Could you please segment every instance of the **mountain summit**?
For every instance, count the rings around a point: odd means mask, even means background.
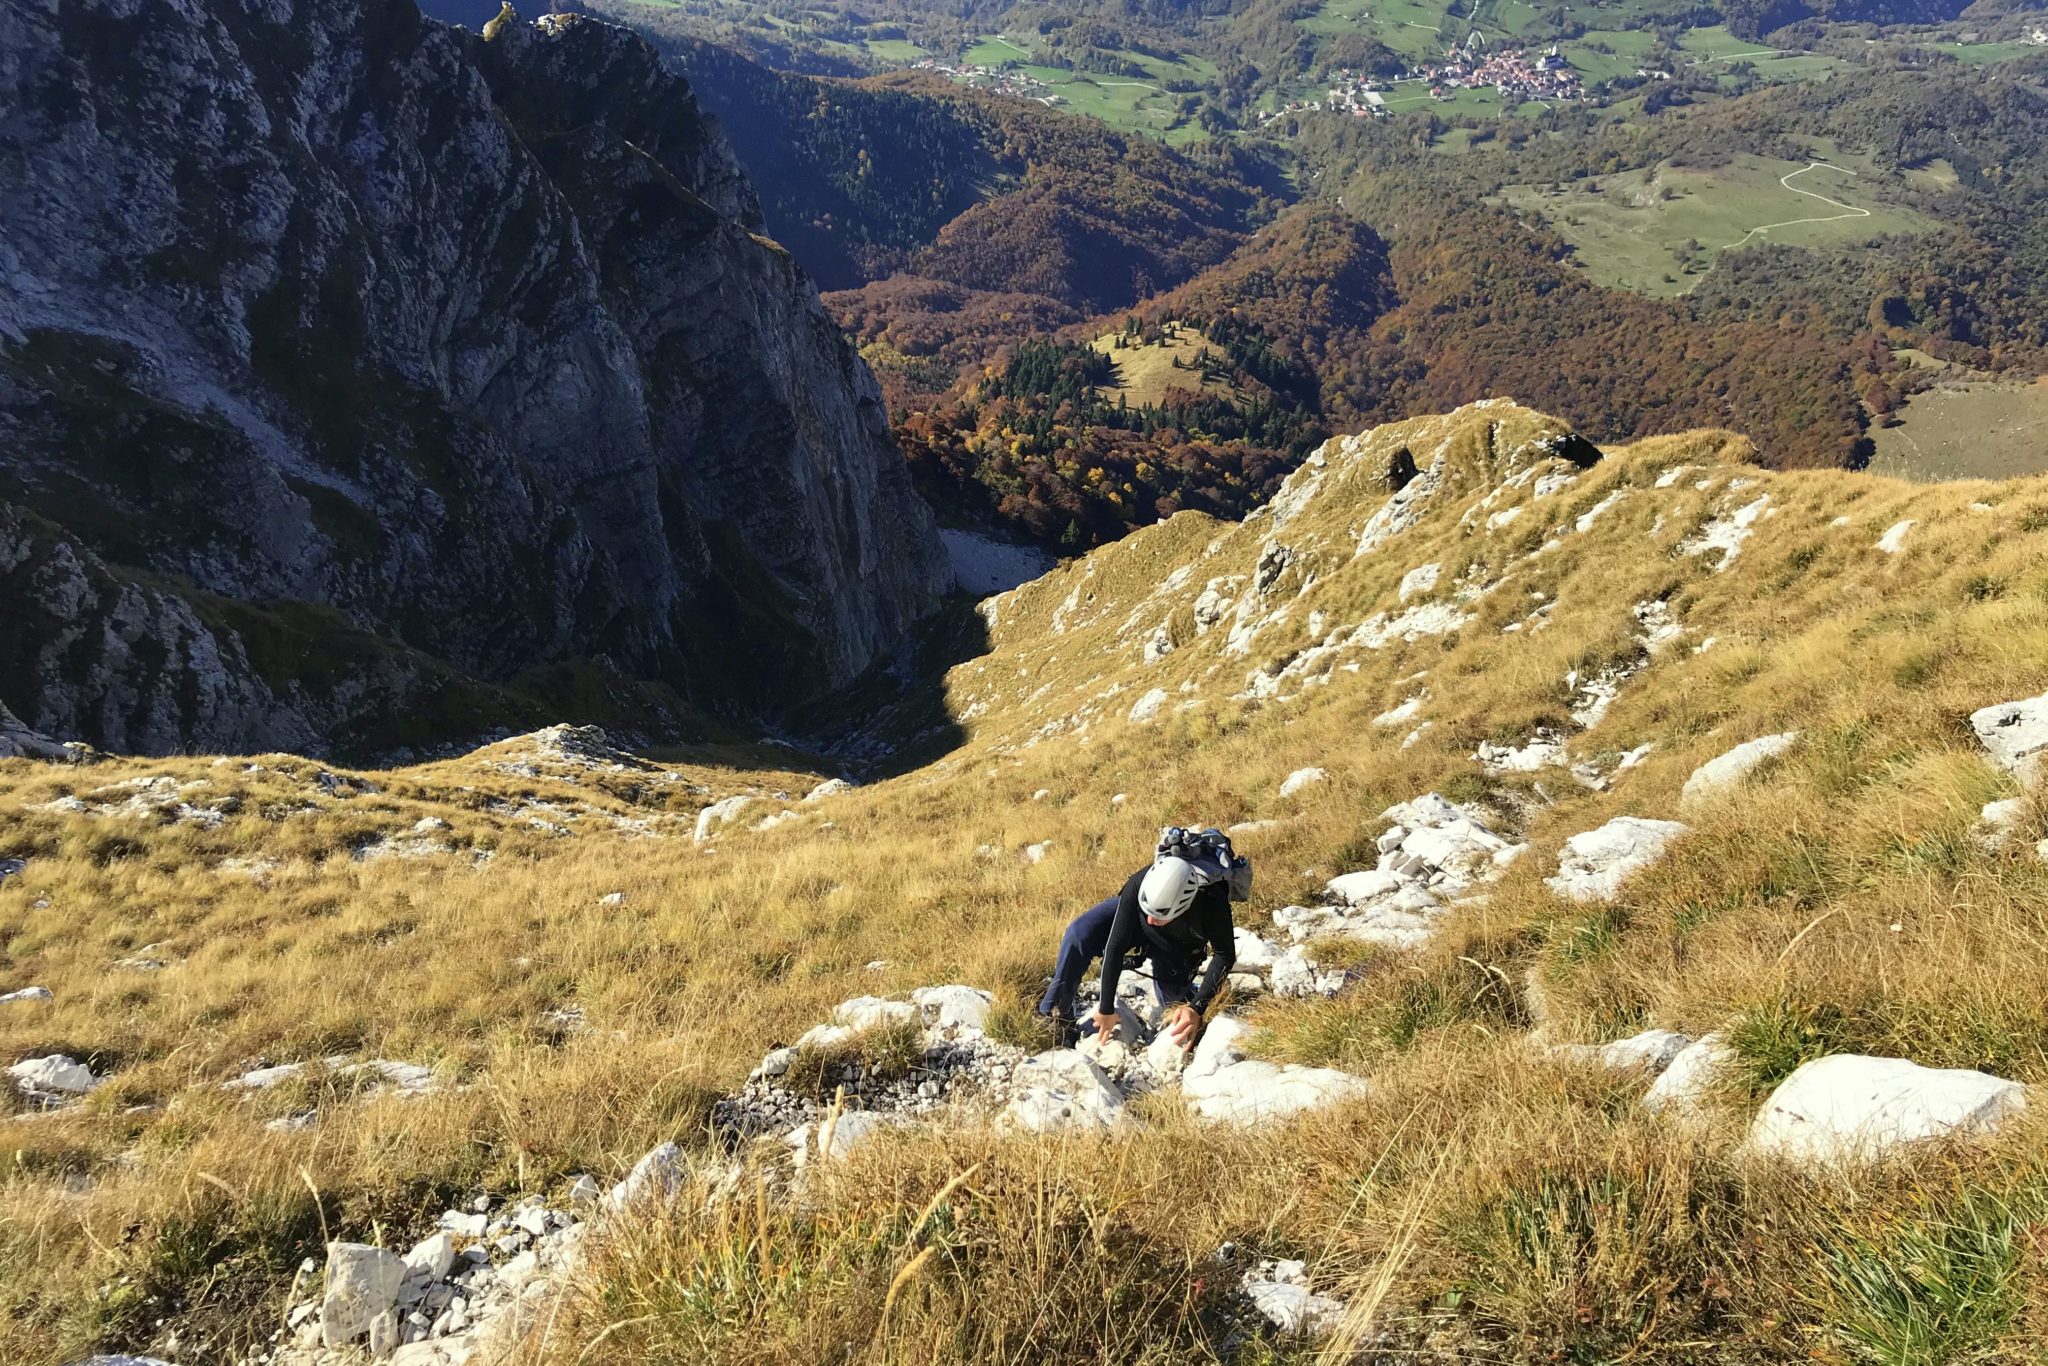
[[[359,748],[474,732],[507,681],[537,667],[591,660],[713,710],[754,712],[851,678],[935,603],[950,583],[933,525],[892,446],[878,389],[785,251],[761,235],[758,204],[717,125],[639,38],[576,15],[493,21],[485,38],[423,18],[409,0],[347,0],[322,6],[66,1],[0,13],[0,104],[0,440],[0,587],[13,618],[0,644],[0,693],[30,727],[123,750]]]

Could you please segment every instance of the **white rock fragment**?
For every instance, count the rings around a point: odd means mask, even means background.
[[[1618,817],[1599,828],[1569,837],[1560,853],[1558,875],[1545,879],[1547,885],[1560,895],[1575,901],[1613,901],[1626,877],[1657,862],[1670,842],[1687,832],[1687,826],[1677,822],[1634,817]]]
[[[664,1201],[674,1198],[686,1175],[680,1150],[674,1142],[664,1142],[646,1153],[623,1180],[613,1186],[604,1203],[609,1211],[620,1211],[644,1202]]]
[[[1748,1144],[1755,1153],[1808,1162],[1845,1162],[1871,1159],[1900,1144],[1946,1136],[1988,1132],[2026,1106],[2026,1088],[2015,1082],[1972,1070],[1925,1068],[1904,1059],[1837,1054],[1807,1062],[1782,1082],[1765,1103],[1751,1127]]]
[[[1165,689],[1155,687],[1142,695],[1133,703],[1128,713],[1128,720],[1134,724],[1144,724],[1156,719],[1160,711],[1167,701],[1169,696]]]
[[[1682,790],[1681,802],[1688,805],[1701,802],[1733,787],[1764,762],[1785,752],[1797,742],[1799,732],[1794,731],[1768,735],[1743,743],[1699,767],[1690,775]]]
[[[833,778],[822,782],[805,795],[803,801],[807,803],[821,801],[854,789],[854,784],[842,778]]]
[[[2048,748],[2048,692],[2040,696],[1982,708],[1970,716],[1971,725],[1980,742],[1998,764],[2028,783],[2039,778]]]
[[[406,1264],[396,1253],[364,1244],[337,1242],[328,1245],[325,1273],[325,1286],[320,1315],[322,1345],[338,1349],[374,1332],[382,1323],[395,1328],[397,1299],[406,1275]]]
[[[625,893],[618,891],[612,891],[598,898],[598,904],[605,906],[616,906],[624,904],[626,900]]]
[[[1553,1054],[1563,1060],[1584,1065],[1595,1065],[1614,1071],[1636,1070],[1651,1078],[1660,1076],[1693,1041],[1689,1036],[1669,1030],[1649,1029],[1628,1038],[1597,1045],[1566,1044],[1553,1047]]]
[[[1679,546],[1680,552],[1696,555],[1718,550],[1723,554],[1715,567],[1715,572],[1720,572],[1734,562],[1757,521],[1763,516],[1770,503],[1769,494],[1763,494],[1750,503],[1730,513],[1724,514],[1703,525]]]
[[[857,1032],[895,1023],[915,1024],[920,1022],[920,1011],[917,1005],[904,1002],[891,1001],[869,995],[865,995],[840,1003],[832,1012],[832,1023]]]
[[[16,1082],[18,1089],[27,1095],[49,1099],[67,1099],[85,1095],[99,1085],[104,1079],[94,1075],[88,1067],[66,1055],[54,1054],[19,1062],[8,1067],[8,1073]]]
[[[1418,716],[1426,699],[1423,695],[1419,694],[1408,698],[1398,705],[1374,717],[1374,725],[1389,728],[1398,728]]]
[[[1904,519],[1890,526],[1875,544],[1875,549],[1889,555],[1897,555],[1903,548],[1905,539],[1917,522],[1912,519]]]
[[[720,827],[729,822],[755,800],[749,795],[736,795],[708,805],[699,812],[694,829],[694,842],[703,843]]]
[[[49,989],[40,986],[30,986],[0,994],[0,1004],[50,1002],[54,998]]]
[[[1411,570],[1402,578],[1398,590],[1398,600],[1404,603],[1416,596],[1430,592],[1437,586],[1441,572],[1441,564],[1429,563]]]
[[[1705,1099],[1737,1060],[1737,1056],[1722,1032],[1715,1031],[1695,1040],[1671,1058],[1644,1095],[1642,1104],[1652,1113],[1690,1114],[1700,1111]]]
[[[1288,775],[1279,788],[1278,795],[1282,798],[1290,798],[1310,787],[1327,781],[1329,774],[1319,766],[1296,770]]]
[[[1053,847],[1053,841],[1044,841],[1025,846],[1022,852],[1022,856],[1028,864],[1036,865],[1042,862],[1049,854]]]
[[[993,1001],[992,993],[961,984],[948,984],[917,989],[911,993],[912,1000],[923,1012],[925,1024],[930,1027],[965,1027],[982,1030],[986,1025]]]
[[[1040,1053],[1018,1065],[1013,1078],[1015,1089],[1006,1112],[1009,1121],[1027,1132],[1047,1133],[1068,1129],[1096,1131],[1111,1129],[1121,1118],[1125,1095],[1092,1060],[1073,1049],[1057,1049]]]

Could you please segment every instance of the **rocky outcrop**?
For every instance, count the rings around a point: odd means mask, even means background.
[[[879,392],[785,252],[759,234],[759,210],[719,130],[645,44],[623,30],[571,15],[491,24],[489,40],[422,18],[409,0],[346,0],[324,7],[64,0],[0,11],[0,335],[0,600],[13,627],[0,642],[0,695],[33,730],[124,749],[311,748],[391,694],[445,696],[440,672],[500,681],[544,663],[590,659],[725,710],[753,709],[849,679],[933,605],[951,579],[933,526],[890,442]]]

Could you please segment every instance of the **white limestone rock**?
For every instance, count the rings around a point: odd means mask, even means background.
[[[1998,852],[2009,844],[2015,831],[2025,816],[2028,803],[2025,798],[2011,798],[1987,803],[1981,809],[1976,837],[1979,844],[1988,852]],[[6,1001],[8,997],[0,997],[0,1001]]]
[[[437,1282],[447,1277],[453,1264],[455,1253],[452,1235],[444,1229],[415,1245],[403,1258],[409,1278]]]
[[[1006,1112],[1007,1120],[1027,1132],[1047,1133],[1070,1129],[1101,1131],[1114,1127],[1121,1118],[1125,1099],[1122,1090],[1092,1061],[1075,1049],[1055,1049],[1038,1054],[1018,1065],[1013,1076],[1014,1091]]]
[[[1644,1094],[1643,1103],[1649,1112],[1682,1115],[1696,1113],[1702,1109],[1704,1100],[1726,1075],[1738,1058],[1722,1032],[1714,1031],[1695,1040],[1672,1057]]]
[[[749,795],[735,795],[711,804],[700,811],[694,827],[694,842],[703,843],[719,828],[729,822],[755,800]]]
[[[1947,1136],[1988,1132],[2025,1107],[2027,1090],[2018,1083],[1972,1070],[1924,1068],[1905,1059],[1836,1054],[1807,1062],[1782,1082],[1765,1103],[1751,1127],[1748,1144],[1753,1152],[1797,1161],[1821,1163],[1867,1160],[1901,1144]]]
[[[1998,764],[2028,783],[2040,778],[2048,753],[2048,692],[2037,697],[2004,703],[1980,709],[1971,715],[1971,725],[1980,742]]]
[[[1275,1121],[1364,1094],[1367,1086],[1362,1078],[1333,1069],[1276,1064],[1246,1059],[1201,1075],[1183,1075],[1182,1089],[1196,1115],[1205,1119],[1241,1125]]]
[[[1128,713],[1128,720],[1134,724],[1144,724],[1155,720],[1168,699],[1168,695],[1165,689],[1155,687],[1142,695],[1133,703]]]
[[[1651,1078],[1660,1076],[1693,1041],[1689,1036],[1669,1030],[1650,1029],[1628,1038],[1597,1045],[1570,1044],[1554,1046],[1553,1054],[1568,1062],[1597,1066],[1616,1071],[1636,1070]]]
[[[1310,787],[1326,782],[1329,776],[1326,770],[1318,767],[1310,767],[1297,770],[1289,774],[1278,789],[1278,795],[1282,798],[1291,798]]]
[[[49,989],[41,986],[30,986],[0,994],[0,1004],[46,1003],[53,1000],[53,995]]]
[[[835,778],[824,781],[807,793],[803,799],[805,803],[818,802],[854,789],[854,784],[842,778]]]
[[[1679,822],[1621,816],[1596,829],[1570,837],[1560,852],[1558,874],[1544,880],[1558,894],[1574,901],[1614,901],[1623,882],[1634,873],[1658,861],[1671,841],[1686,833],[1688,828]]]
[[[399,1293],[406,1276],[406,1262],[393,1252],[363,1244],[339,1242],[328,1244],[323,1298],[320,1311],[321,1341],[328,1348],[342,1347],[368,1335],[382,1322],[394,1322]]]
[[[856,1032],[896,1023],[921,1024],[921,1012],[919,1006],[906,1002],[891,1001],[869,995],[863,995],[841,1003],[832,1011],[832,1023]]]
[[[1889,555],[1897,555],[1903,548],[1907,535],[1917,523],[1914,519],[1904,519],[1889,527],[1875,544],[1875,549]]]
[[[1702,802],[1735,786],[1750,773],[1769,759],[1784,753],[1796,743],[1799,732],[1793,731],[1763,736],[1741,744],[1697,768],[1684,784],[1680,801],[1688,805]]]
[[[1441,564],[1431,563],[1417,567],[1405,574],[1400,583],[1398,591],[1398,600],[1404,603],[1418,595],[1430,592],[1437,586],[1441,572]]]
[[[44,1098],[67,1099],[85,1095],[100,1084],[103,1079],[94,1075],[89,1068],[66,1055],[54,1054],[19,1062],[10,1066],[8,1072],[23,1093]]]
[[[985,1028],[993,1001],[992,994],[960,983],[919,988],[911,993],[912,1001],[923,1013],[925,1024],[929,1027],[967,1027],[979,1030]]]
[[[643,1156],[624,1179],[613,1186],[604,1203],[606,1209],[613,1212],[622,1211],[645,1202],[667,1201],[674,1198],[685,1178],[685,1168],[680,1149],[673,1141],[658,1145]]]

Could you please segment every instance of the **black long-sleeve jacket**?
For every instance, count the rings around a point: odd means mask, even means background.
[[[1122,889],[1103,958],[1100,1012],[1114,1012],[1118,980],[1127,955],[1136,948],[1152,960],[1164,1003],[1173,1006],[1206,950],[1210,960],[1201,982],[1186,1002],[1202,1012],[1221,988],[1236,960],[1228,882],[1220,881],[1201,888],[1186,914],[1160,927],[1150,924],[1138,905],[1138,889],[1148,868],[1132,874]]]

